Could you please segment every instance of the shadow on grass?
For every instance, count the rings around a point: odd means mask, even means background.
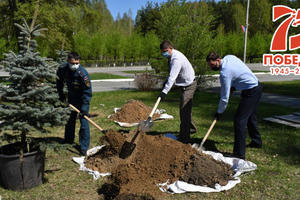
[[[99,195],[103,195],[104,199],[105,200],[110,200],[114,199],[119,200],[155,200],[155,198],[149,195],[145,194],[146,195],[141,195],[126,193],[120,194],[120,186],[117,185],[112,183],[104,183],[101,188],[97,189],[99,190],[97,191]]]
[[[109,183],[104,183],[101,188],[99,188],[97,192],[98,192],[99,195],[103,195],[104,196],[104,200],[110,200],[114,199],[118,196],[120,191],[120,187],[118,185]]]
[[[283,125],[278,124],[269,122],[265,122],[265,129],[276,130],[276,132],[269,132],[265,139],[263,139],[263,149],[265,149],[265,152],[276,158],[277,156],[285,162],[289,164],[295,165],[299,165],[300,163],[300,142],[299,129],[294,128]]]
[[[221,152],[216,148],[216,144],[220,144],[219,143],[213,140],[211,140],[207,139],[203,145],[203,150],[217,152]],[[193,144],[198,144],[200,145],[203,139],[204,138],[199,139],[201,138],[192,138],[190,143]]]

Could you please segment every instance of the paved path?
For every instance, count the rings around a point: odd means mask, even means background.
[[[134,81],[134,74],[125,73],[128,71],[138,71],[151,70],[151,66],[139,66],[135,67],[101,67],[87,68],[89,73],[107,73],[119,75],[129,78],[127,79],[118,79],[96,80],[92,81],[93,88],[93,92],[107,91],[120,90],[132,90],[136,89]],[[269,73],[264,72],[268,71],[268,67],[265,67],[260,64],[247,64],[251,70],[256,71],[263,71],[255,73],[258,78],[261,82],[272,81],[283,81],[296,80],[300,80],[300,76],[291,75],[287,76],[273,76]],[[261,100],[263,102],[274,104],[278,104],[295,108],[300,108],[300,99],[286,96],[271,94],[264,93]],[[218,74],[213,76],[216,77],[215,81],[211,85],[212,89],[211,87],[210,91],[219,92],[220,82],[219,84]],[[0,77],[9,75],[9,74],[0,70]],[[234,95],[240,95],[235,92]]]
[[[92,88],[93,92],[109,91],[122,90],[135,90],[136,88],[133,77],[132,79],[115,79],[97,80],[92,80]]]
[[[287,96],[274,94],[268,93],[263,93],[260,101],[263,102],[277,105],[281,105],[289,107],[296,108],[300,109],[300,98],[298,98]],[[219,93],[220,89],[220,87],[215,87],[207,90],[208,92]],[[240,96],[240,92],[237,91],[232,94],[235,96]]]

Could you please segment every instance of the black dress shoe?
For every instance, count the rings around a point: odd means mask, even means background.
[[[83,156],[87,156],[87,150],[80,150],[80,155]]]
[[[63,140],[62,144],[73,144],[75,142],[71,141]]]
[[[253,148],[262,148],[262,144],[258,144],[252,141],[250,143],[246,145],[246,147]]]
[[[186,138],[180,138],[179,136],[178,141],[180,141],[181,143],[188,144],[190,141],[190,139]]]
[[[237,155],[233,154],[232,156],[236,158],[242,159],[245,160],[245,156]]]
[[[233,157],[243,159],[245,160],[245,156],[242,156],[227,152],[223,152],[222,155],[225,157]]]

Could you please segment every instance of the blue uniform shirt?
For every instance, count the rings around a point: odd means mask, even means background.
[[[240,59],[235,56],[231,55],[226,55],[222,60],[220,68],[220,75],[221,91],[219,104],[217,113],[223,113],[227,106],[229,100],[230,92],[231,87],[233,87],[237,90],[245,90],[250,89],[257,86],[258,84],[258,80],[254,74],[252,72]]]
[[[74,71],[70,70],[68,63],[64,63],[58,68],[57,73],[57,77],[56,84],[58,92],[60,99],[65,99],[65,97],[63,91],[64,84],[66,83],[68,91],[68,102],[72,104],[72,103],[81,104],[81,112],[88,113],[89,108],[89,104],[92,96],[92,90],[90,78],[87,71],[80,65],[79,68]]]

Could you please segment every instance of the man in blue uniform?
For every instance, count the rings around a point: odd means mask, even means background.
[[[235,114],[234,121],[234,127],[235,139],[234,143],[233,156],[240,158],[245,159],[246,145],[246,126],[247,126],[249,135],[251,139],[251,143],[247,145],[247,147],[258,148],[262,148],[262,143],[257,124],[257,109],[262,93],[262,87],[259,82],[257,78],[247,66],[237,57],[232,55],[228,55],[223,58],[219,57],[215,52],[211,52],[207,57],[206,60],[211,69],[216,71],[220,69],[220,77],[221,89],[219,105],[215,117],[218,120],[226,108],[228,103],[230,94],[233,90],[237,90],[241,91],[241,99],[237,110]]]
[[[67,102],[73,105],[80,110],[80,116],[79,116],[81,124],[79,134],[80,154],[85,156],[89,146],[90,140],[90,134],[89,125],[88,121],[84,118],[84,114],[88,116],[90,100],[91,100],[92,94],[91,82],[88,73],[80,64],[80,56],[75,52],[71,52],[68,56],[68,62],[63,64],[58,68],[57,73],[57,77],[56,84],[60,100],[64,102],[66,101],[66,97],[63,92],[64,84],[66,84],[68,93],[67,96]],[[75,111],[72,111],[69,119],[65,127],[64,143],[72,144],[74,142],[75,134],[75,129],[77,114]]]

